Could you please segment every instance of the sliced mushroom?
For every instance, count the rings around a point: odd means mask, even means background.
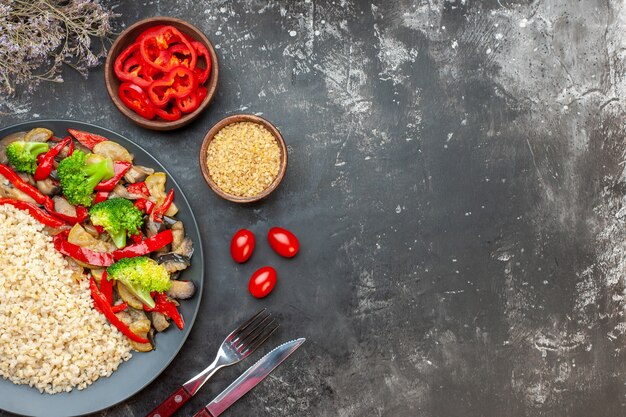
[[[98,238],[100,234],[96,228],[92,224],[86,223],[87,224],[83,224],[83,228],[84,228],[86,232],[93,236],[94,238]]]
[[[174,253],[166,253],[168,254],[161,255],[156,258],[157,262],[165,267],[169,274],[179,271],[183,270],[187,268],[191,265],[189,257],[184,256]]]
[[[152,197],[156,198],[156,203],[161,204],[166,197],[165,188],[166,178],[166,174],[162,172],[157,172],[148,176],[145,181],[147,187]]]
[[[146,236],[151,237],[165,230],[165,228],[164,223],[156,222],[150,217],[145,215],[144,219],[144,223],[146,228]]]
[[[129,183],[135,183],[140,182],[145,180],[147,176],[154,173],[154,169],[145,167],[143,166],[135,165],[124,175],[124,179]]]
[[[193,248],[193,244],[192,240],[188,237],[185,237],[182,242],[176,250],[173,250],[174,253],[190,258],[193,254],[194,250]]]
[[[149,332],[151,328],[151,322],[147,318],[134,321],[129,327],[131,331],[140,337],[147,338]],[[154,348],[151,343],[138,343],[131,340],[131,344],[132,348],[140,352],[146,352],[150,351]]]
[[[157,332],[161,332],[165,330],[169,327],[170,323],[165,315],[159,312],[152,312],[151,314],[151,318],[152,324]]]
[[[135,200],[141,198],[145,198],[145,196],[141,194],[137,194],[131,193],[127,190],[127,188],[123,186],[118,184],[114,188],[109,198],[119,197],[131,200]]]
[[[172,217],[166,215],[164,216],[163,217],[163,223],[169,228],[173,227],[173,226],[178,220]]]
[[[172,280],[170,289],[167,291],[167,295],[172,298],[181,299],[186,299],[190,298],[194,295],[196,290],[195,285],[192,281],[186,281]]]
[[[2,176],[0,176],[0,197],[5,198],[9,198],[17,200],[31,203],[36,204],[36,201],[25,193],[18,189],[11,186],[6,179]]]
[[[114,161],[133,162],[133,155],[128,152],[124,147],[115,142],[111,141],[104,141],[95,145],[93,149],[93,153],[99,155],[110,158]]]
[[[184,230],[184,226],[182,221],[177,221],[177,222],[173,224],[171,228],[173,237],[172,245],[172,249],[175,253],[178,248],[179,248],[183,241],[185,232]]]
[[[26,133],[23,140],[29,142],[46,142],[52,137],[53,133],[51,130],[44,128],[34,128]]]
[[[116,249],[115,245],[113,243],[104,241],[96,238],[85,230],[80,224],[75,224],[71,229],[68,236],[68,242],[72,243],[81,247],[87,248],[97,252],[110,252]]]
[[[60,186],[56,184],[51,178],[47,178],[43,180],[36,181],[36,185],[38,190],[42,193],[48,196],[53,196],[59,194],[61,190]]]
[[[6,136],[0,140],[0,163],[4,164],[8,164],[8,159],[6,153],[6,148],[9,144],[19,140],[23,140],[27,132],[21,131],[10,134]]]
[[[132,293],[130,291],[123,283],[117,282],[116,286],[119,294],[123,301],[127,303],[131,307],[141,310],[143,309],[143,303]]]
[[[72,205],[64,198],[60,196],[56,196],[53,198],[54,206],[54,210],[58,213],[68,216],[72,217],[76,217],[76,208]]]

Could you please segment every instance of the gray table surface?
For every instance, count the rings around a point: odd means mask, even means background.
[[[202,228],[208,270],[206,292],[199,317],[187,343],[168,370],[140,394],[98,416],[141,416],[168,392],[205,366],[232,325],[263,305],[279,315],[283,326],[271,344],[303,335],[308,341],[301,350],[224,415],[269,416],[605,416],[625,415],[626,389],[624,293],[626,254],[623,202],[626,197],[623,159],[626,28],[626,6],[618,0],[441,0],[360,2],[343,0],[263,1],[152,1],[124,2],[117,9],[125,26],[147,16],[166,15],[187,19],[203,30],[216,45],[222,70],[216,101],[196,123],[173,133],[156,133],[136,127],[116,110],[106,94],[101,67],[85,80],[68,70],[63,84],[43,84],[33,97],[0,98],[2,125],[39,118],[67,118],[95,123],[121,133],[150,150],[179,179]],[[278,125],[289,145],[290,163],[284,183],[270,199],[258,205],[238,206],[221,200],[206,187],[197,167],[197,152],[204,133],[223,116],[240,112],[261,114]],[[273,224],[290,228],[301,238],[302,252],[293,260],[280,259],[264,244],[264,234]],[[228,242],[233,232],[243,226],[257,232],[259,246],[251,262],[239,267],[229,259]],[[261,302],[250,297],[246,288],[250,273],[266,263],[276,266],[280,281],[271,296]],[[220,372],[179,415],[190,415],[238,375],[250,362]]]

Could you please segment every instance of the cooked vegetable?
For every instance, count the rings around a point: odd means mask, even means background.
[[[94,205],[89,211],[91,221],[94,225],[103,227],[110,235],[117,248],[122,248],[126,246],[126,239],[127,235],[135,235],[139,233],[143,223],[142,213],[135,207],[131,201],[121,198],[112,198]]]
[[[116,250],[113,255],[116,259],[129,258],[142,256],[161,249],[172,242],[173,236],[171,230],[166,230],[151,237],[147,238],[140,243],[133,244],[121,249]]]
[[[107,140],[97,143],[93,148],[93,153],[112,159],[114,161],[127,162],[132,163],[133,157],[124,147],[117,143],[112,141]]]
[[[34,128],[27,132],[24,138],[24,141],[31,142],[42,142],[42,143],[47,141],[52,137],[53,133],[51,130],[44,128]]]
[[[182,330],[184,327],[184,321],[177,308],[178,304],[168,298],[166,294],[159,293],[155,295],[155,307],[150,307],[144,306],[144,310],[150,312],[159,312],[172,319],[178,328]]]
[[[4,177],[17,189],[24,193],[30,197],[38,204],[52,204],[52,200],[48,197],[44,195],[36,188],[26,182],[10,168],[6,165],[0,164],[0,176]]]
[[[55,228],[61,227],[65,225],[63,221],[57,218],[52,216],[48,213],[30,202],[20,201],[8,198],[0,198],[0,205],[8,204],[13,206],[21,210],[25,210],[33,217],[41,223],[47,226]]]
[[[75,224],[70,231],[67,237],[67,241],[72,244],[76,245],[80,247],[89,249],[95,252],[99,252],[106,253],[116,249],[113,243],[104,241],[95,237],[87,231],[88,225],[83,226],[80,224]]]
[[[130,168],[133,164],[129,162],[115,161],[113,165],[114,174],[112,177],[97,184],[95,188],[96,191],[112,191],[116,187],[118,183],[124,175]]]
[[[82,145],[91,150],[99,143],[108,140],[108,139],[102,136],[95,134],[87,132],[77,130],[73,129],[68,129],[68,132]]]
[[[7,146],[6,153],[9,161],[15,168],[18,171],[34,174],[37,168],[37,156],[48,151],[48,144],[36,142],[16,141]]]
[[[72,143],[71,137],[68,137],[58,143],[45,153],[35,170],[34,175],[35,180],[41,180],[45,179],[49,177],[53,169],[54,165],[54,159],[64,148]]]
[[[165,293],[172,298],[181,299],[186,299],[190,298],[194,295],[196,290],[195,285],[192,281],[188,281],[172,280],[170,289]]]
[[[87,155],[81,151],[77,150],[70,156],[62,160],[57,167],[57,171],[63,192],[68,201],[72,204],[79,204],[89,207],[92,203],[93,199],[92,194],[96,186],[100,181],[108,179],[114,176],[113,163],[111,159],[92,154]]]
[[[97,252],[77,245],[67,241],[67,232],[56,234],[53,238],[54,245],[56,250],[64,255],[69,256],[82,263],[87,265],[99,267],[107,267],[114,263],[114,257],[109,253]]]
[[[125,174],[124,179],[129,183],[134,183],[142,181],[149,175],[154,174],[154,169],[136,165],[135,165]]]
[[[175,272],[183,270],[190,266],[191,264],[189,257],[180,255],[175,253],[166,253],[168,254],[161,255],[156,259],[158,263],[164,266],[167,271],[171,274]]]
[[[113,279],[122,283],[136,296],[146,305],[151,308],[155,308],[155,302],[151,295],[152,292],[162,293],[168,290],[171,286],[171,282],[168,273],[164,267],[148,257],[140,256],[141,257],[125,258],[120,260],[107,268],[109,279]]]
[[[36,186],[39,191],[45,195],[52,196],[58,194],[61,190],[59,185],[53,180],[49,178],[40,181],[36,181]]]
[[[87,219],[88,215],[88,211],[82,206],[74,206],[70,204],[66,199],[60,196],[53,197],[54,206],[54,210],[51,214],[72,225],[82,222]]]
[[[6,155],[6,147],[10,144],[16,141],[20,141],[24,139],[26,132],[22,131],[18,132],[12,133],[0,139],[0,164],[8,164],[8,159]]]
[[[155,311],[151,313],[151,318],[152,324],[157,332],[162,332],[168,328],[169,326],[169,322],[166,316],[162,313]]]

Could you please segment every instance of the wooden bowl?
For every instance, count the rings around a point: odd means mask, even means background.
[[[211,128],[205,137],[200,148],[199,159],[202,174],[209,187],[217,194],[221,197],[229,201],[239,203],[249,203],[258,201],[267,197],[276,189],[283,179],[287,168],[288,160],[288,155],[286,145],[282,136],[276,127],[268,121],[255,115],[237,114],[225,118],[221,120]],[[281,152],[280,168],[278,174],[272,183],[260,193],[254,196],[248,197],[242,197],[229,194],[223,191],[213,180],[208,169],[206,157],[209,145],[217,133],[226,126],[238,122],[251,122],[259,124],[263,126],[272,133],[280,148]]]
[[[106,87],[113,102],[119,111],[139,126],[149,129],[160,131],[165,131],[179,128],[193,121],[208,107],[215,95],[218,81],[219,71],[218,59],[213,46],[206,36],[194,26],[180,19],[169,17],[154,17],[138,21],[123,31],[116,39],[108,53],[104,70]],[[204,85],[207,89],[207,94],[203,101],[197,109],[175,121],[167,121],[156,118],[152,120],[145,119],[124,105],[118,96],[118,89],[121,82],[116,76],[114,70],[114,62],[118,55],[127,47],[145,30],[156,25],[171,25],[183,33],[189,35],[204,45],[207,49],[212,61],[211,73]]]

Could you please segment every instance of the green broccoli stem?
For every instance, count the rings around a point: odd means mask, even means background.
[[[29,152],[32,156],[36,157],[41,154],[46,152],[50,149],[47,143],[37,142],[25,142],[24,149],[25,151]]]
[[[96,187],[98,183],[105,179],[113,177],[115,173],[112,161],[109,157],[98,162],[86,163],[83,169],[84,173],[87,177],[86,185],[88,189],[92,190]]]

